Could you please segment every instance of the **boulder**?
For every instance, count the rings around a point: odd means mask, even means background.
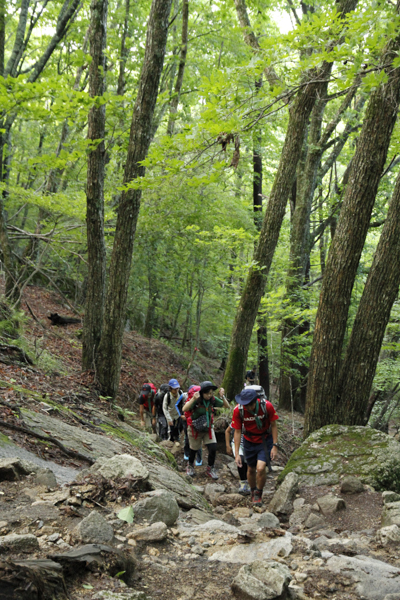
[[[235,563],[250,564],[262,557],[263,560],[270,559],[275,559],[288,557],[292,551],[292,535],[288,532],[283,536],[277,537],[270,541],[259,543],[240,544],[231,547],[226,546],[217,551],[209,557],[210,561],[216,561],[231,563]]]
[[[340,492],[344,494],[354,494],[363,492],[365,489],[362,483],[359,478],[350,475],[345,477],[341,483]]]
[[[149,476],[149,472],[145,466],[136,458],[128,454],[120,454],[122,455],[117,455],[105,461],[97,471],[104,477],[110,479],[132,477],[140,479],[147,479]]]
[[[280,528],[280,524],[279,520],[273,513],[269,512],[266,512],[261,514],[259,518],[257,519],[257,523],[258,527],[263,528],[273,529]]]
[[[396,544],[400,543],[400,527],[395,524],[381,528],[377,533],[377,538],[381,544],[385,546],[391,543],[396,543]]]
[[[48,488],[57,488],[57,481],[56,477],[51,469],[45,468],[47,469],[39,469],[36,474],[35,479],[35,484],[44,486]]]
[[[290,515],[289,522],[290,527],[298,527],[304,524],[310,515],[312,511],[312,507],[308,504],[304,504],[304,505],[294,510],[294,512]]]
[[[324,516],[335,513],[346,508],[346,505],[343,499],[337,497],[330,494],[324,496],[317,499],[317,503],[321,511]]]
[[[321,527],[325,525],[325,521],[323,517],[319,514],[311,513],[304,523],[304,527],[307,529],[316,528]]]
[[[384,504],[385,504],[393,502],[397,502],[400,501],[400,495],[394,492],[390,491],[385,491],[382,493],[382,497]]]
[[[127,534],[127,539],[132,538],[138,541],[146,541],[150,542],[163,541],[167,536],[168,530],[166,524],[163,522],[156,522],[148,527],[137,529]]]
[[[174,495],[170,492],[166,490],[154,490],[154,491],[147,493],[145,498],[139,501],[133,505],[135,523],[146,519],[150,524],[158,522],[163,522],[168,526],[174,525],[179,515],[179,507]]]
[[[219,496],[225,492],[225,486],[221,484],[211,483],[206,485],[204,489],[204,494],[205,498],[211,502],[213,504],[215,504],[218,499]]]
[[[298,488],[299,476],[295,473],[289,473],[285,478],[271,500],[269,507],[270,512],[277,514],[290,514],[293,509],[293,501],[295,498]]]
[[[293,472],[298,474],[300,485],[310,486],[321,485],[335,485],[339,483],[341,477],[349,475],[358,477],[363,483],[374,486],[378,470],[392,459],[400,461],[400,444],[393,437],[369,427],[336,425],[327,425],[317,431],[313,432],[291,456],[288,462],[278,478],[278,483],[284,479],[287,474]]]
[[[192,509],[185,514],[185,519],[189,519],[191,523],[196,524],[201,524],[209,521],[215,519],[215,517],[210,513],[196,509]]]
[[[126,592],[115,592],[106,590],[98,591],[93,597],[92,595],[93,600],[151,600],[149,596],[144,592],[130,589]]]
[[[34,464],[27,461],[14,457],[12,458],[0,458],[0,481],[18,481],[21,477],[37,471],[38,467]]]
[[[390,526],[394,524],[400,526],[400,501],[396,502],[389,502],[385,504],[382,512],[381,521],[382,527]]]
[[[78,540],[87,543],[95,543],[104,544],[111,541],[113,539],[114,535],[113,527],[102,517],[100,513],[96,511],[93,511],[77,525],[73,531],[74,537]]]
[[[246,503],[246,498],[238,493],[232,493],[228,494],[222,494],[214,500],[214,504],[231,507]]]
[[[271,562],[267,563],[259,560],[250,565],[246,565],[241,568],[232,582],[231,587],[233,594],[240,600],[272,600],[276,598],[284,599],[288,592],[288,586],[292,578],[289,570],[286,566],[276,562]]]
[[[18,534],[12,533],[5,536],[0,536],[0,553],[7,552],[7,551],[19,553],[20,552],[28,553],[33,552],[39,550],[39,544],[37,539],[35,535],[31,534]]]

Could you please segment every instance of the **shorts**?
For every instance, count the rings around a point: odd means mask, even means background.
[[[196,438],[193,436],[192,427],[188,425],[188,432],[189,446],[191,450],[198,450],[201,448],[202,444],[207,445],[212,443],[216,443],[216,439],[215,432],[213,426],[211,429],[211,439],[208,431],[202,432],[198,432]]]
[[[272,434],[265,439],[265,444],[261,443],[257,444],[251,442],[244,438],[244,454],[246,462],[250,467],[255,467],[258,461],[266,462],[266,464],[270,463],[266,456],[265,451],[265,446],[266,445],[270,454],[273,442]]]
[[[242,444],[240,444],[239,449],[239,454],[240,456],[244,456],[244,450]],[[235,444],[233,440],[232,439],[231,446],[233,454],[233,457],[235,457]]]

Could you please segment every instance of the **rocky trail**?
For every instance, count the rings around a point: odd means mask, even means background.
[[[201,600],[289,600],[319,598],[338,600],[400,600],[400,497],[390,489],[376,492],[376,470],[390,459],[400,460],[400,444],[392,437],[368,428],[327,426],[301,443],[302,417],[279,412],[279,437],[280,453],[265,486],[263,507],[252,507],[248,497],[238,494],[237,470],[232,458],[224,453],[223,432],[229,417],[222,417],[218,424],[217,482],[206,477],[207,450],[193,480],[186,476],[182,445],[158,441],[138,427],[138,408],[133,400],[141,383],[160,369],[183,377],[185,372],[179,358],[157,342],[148,343],[132,334],[125,344],[121,393],[115,408],[97,394],[91,373],[80,373],[78,327],[53,331],[45,320],[46,312],[60,312],[53,297],[27,288],[29,305],[37,320],[30,319],[28,329],[38,351],[58,356],[58,363],[28,365],[0,353],[0,600],[97,600]]]

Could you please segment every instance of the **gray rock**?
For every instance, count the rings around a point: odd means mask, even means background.
[[[387,526],[380,529],[377,533],[377,538],[383,546],[385,546],[391,543],[400,543],[400,529],[397,524],[392,524],[394,525]]]
[[[48,536],[47,540],[50,542],[54,543],[58,541],[60,537],[60,533],[56,532]]]
[[[373,486],[378,469],[387,464],[391,459],[400,460],[400,444],[392,437],[369,427],[336,425],[328,425],[312,433],[291,456],[284,470],[278,478],[278,482],[291,472],[297,473],[300,479],[299,484],[309,486],[338,484],[341,476],[350,475],[359,477],[362,482]]]
[[[394,524],[400,526],[400,501],[398,502],[389,502],[385,504],[382,513],[381,519],[381,523],[383,527],[389,526]]]
[[[163,522],[156,522],[148,527],[137,529],[130,533],[126,537],[135,539],[139,541],[153,541],[151,542],[159,541],[163,541],[167,536],[168,530],[167,525]]]
[[[53,488],[57,487],[57,480],[52,470],[48,469],[39,469],[36,474],[35,479],[35,484],[45,486],[49,488]]]
[[[229,463],[228,463],[227,467],[230,473],[235,479],[239,479],[239,475],[237,467],[235,462],[231,462]]]
[[[324,496],[317,499],[317,503],[321,511],[324,516],[335,513],[346,508],[346,505],[343,499],[337,497],[330,494]]]
[[[197,509],[193,508],[185,514],[185,519],[189,519],[191,523],[196,524],[200,524],[205,523],[211,520],[215,520],[216,518],[210,513]]]
[[[385,491],[382,493],[382,497],[384,504],[400,501],[400,495],[394,492],[390,491]]]
[[[269,512],[266,512],[261,514],[259,518],[257,519],[257,523],[258,527],[263,528],[268,528],[272,529],[279,528],[280,524],[279,520],[273,513]]]
[[[26,553],[33,552],[39,550],[39,544],[37,539],[35,535],[31,534],[18,534],[12,533],[5,536],[0,536],[0,553],[7,552],[15,552],[17,553],[22,552]]]
[[[295,473],[289,473],[275,493],[270,503],[269,508],[270,512],[277,514],[288,514],[292,512],[293,508],[293,501],[298,490],[299,476]]]
[[[24,476],[36,471],[37,467],[36,465],[25,460],[21,460],[20,458],[16,457],[11,457],[9,458],[0,458],[0,481],[18,481],[22,475]]]
[[[362,555],[358,555],[354,557],[342,556],[334,556],[328,559],[326,563],[326,568],[336,573],[340,573],[348,576],[352,578],[356,584],[356,590],[359,596],[366,598],[368,600],[384,600],[388,594],[400,594],[400,582],[399,569],[385,562]]]
[[[123,454],[112,457],[104,462],[98,471],[103,477],[110,479],[132,477],[140,479],[147,479],[149,476],[149,472],[140,460],[128,454]]]
[[[240,529],[223,521],[219,520],[211,520],[207,522],[197,526],[195,531],[207,531],[211,533],[219,532],[235,534],[240,533]]]
[[[276,562],[265,563],[259,560],[252,564],[241,567],[238,573],[232,582],[231,587],[234,594],[239,600],[272,600],[276,598],[282,598],[286,595],[291,577],[289,569],[286,566]]]
[[[127,591],[121,592],[115,592],[104,590],[98,592],[91,598],[94,600],[151,600],[150,596],[145,593],[141,591],[136,591],[129,589]]]
[[[190,483],[185,480],[178,472],[155,461],[143,455],[142,459],[149,472],[149,476],[148,483],[153,490],[165,489],[173,493],[179,505],[186,509],[196,508],[202,510],[209,510],[209,506],[203,495],[195,490]]]
[[[96,543],[105,544],[113,539],[114,533],[112,525],[103,518],[99,512],[93,511],[77,525],[73,531],[75,537],[79,540],[86,543]]]
[[[359,478],[349,475],[344,478],[341,484],[340,492],[346,494],[354,494],[363,492],[365,489],[362,483]]]
[[[323,517],[319,514],[311,513],[304,523],[305,528],[309,529],[314,528],[322,527],[325,525],[325,521]]]
[[[298,498],[296,498],[293,502],[293,506],[294,510],[297,510],[302,507],[305,503],[305,499],[300,497]]]
[[[204,489],[204,495],[213,505],[216,500],[217,500],[219,496],[225,492],[225,486],[221,484],[211,483],[206,485]]]
[[[294,510],[289,519],[289,525],[293,527],[297,526],[301,526],[302,524],[306,522],[312,511],[312,507],[308,504],[304,504],[303,506]]]
[[[217,561],[231,563],[251,564],[262,556],[263,560],[289,556],[292,550],[292,535],[288,532],[283,536],[272,540],[268,542],[259,543],[241,544],[232,547],[226,546],[219,550],[209,557],[209,561]]]
[[[170,492],[166,490],[155,490],[155,491],[148,493],[145,498],[133,505],[134,515],[135,522],[146,519],[150,524],[162,521],[168,526],[174,525],[179,515],[179,507],[174,495]]]

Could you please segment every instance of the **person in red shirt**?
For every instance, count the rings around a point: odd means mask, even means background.
[[[256,389],[246,388],[234,398],[238,404],[233,411],[232,426],[234,430],[235,461],[239,469],[242,465],[242,460],[239,452],[241,437],[243,428],[243,446],[245,459],[248,465],[247,478],[251,491],[251,497],[254,505],[262,505],[262,494],[266,479],[266,465],[270,465],[270,461],[275,459],[277,455],[278,441],[277,415],[272,404],[259,398]],[[261,402],[265,402],[264,409]],[[239,404],[243,407],[241,412]]]
[[[156,421],[155,414],[156,416],[154,398],[157,391],[156,387],[151,383],[145,383],[142,388],[142,391],[139,397],[139,407],[141,423],[141,426],[144,427],[150,431],[156,432]]]

